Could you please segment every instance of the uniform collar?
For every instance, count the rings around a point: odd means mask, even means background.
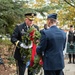
[[[56,27],[56,25],[51,25],[53,26],[49,26],[51,27],[49,28]]]

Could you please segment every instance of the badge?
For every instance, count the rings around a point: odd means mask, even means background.
[[[25,32],[23,28],[21,32],[23,34],[25,34]]]

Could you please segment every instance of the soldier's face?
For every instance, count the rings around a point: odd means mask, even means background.
[[[26,21],[26,25],[31,26],[33,22],[33,20],[31,20],[27,18],[26,17],[25,23]]]

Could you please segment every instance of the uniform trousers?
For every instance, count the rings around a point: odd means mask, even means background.
[[[20,61],[16,61],[17,73],[17,75],[24,75],[26,68],[26,64],[24,64],[24,63]],[[28,75],[32,75],[33,74],[29,71],[31,70],[28,70]]]
[[[25,63],[24,65],[22,61],[17,61],[16,59],[16,65],[17,71],[17,75],[24,75],[25,70],[26,66]]]
[[[64,75],[63,71],[61,70],[44,70],[44,75]]]

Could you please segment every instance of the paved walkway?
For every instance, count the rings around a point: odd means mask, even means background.
[[[64,71],[64,75],[75,75],[75,64],[71,63],[72,64],[68,64],[68,59],[65,59],[65,66]]]
[[[64,75],[75,75],[75,64],[71,63],[72,64],[68,64],[68,59],[65,59],[65,67],[63,71],[64,71]],[[37,74],[35,75],[41,75],[39,74],[41,73]],[[24,74],[27,75],[27,72]],[[42,75],[44,75],[43,73]]]

